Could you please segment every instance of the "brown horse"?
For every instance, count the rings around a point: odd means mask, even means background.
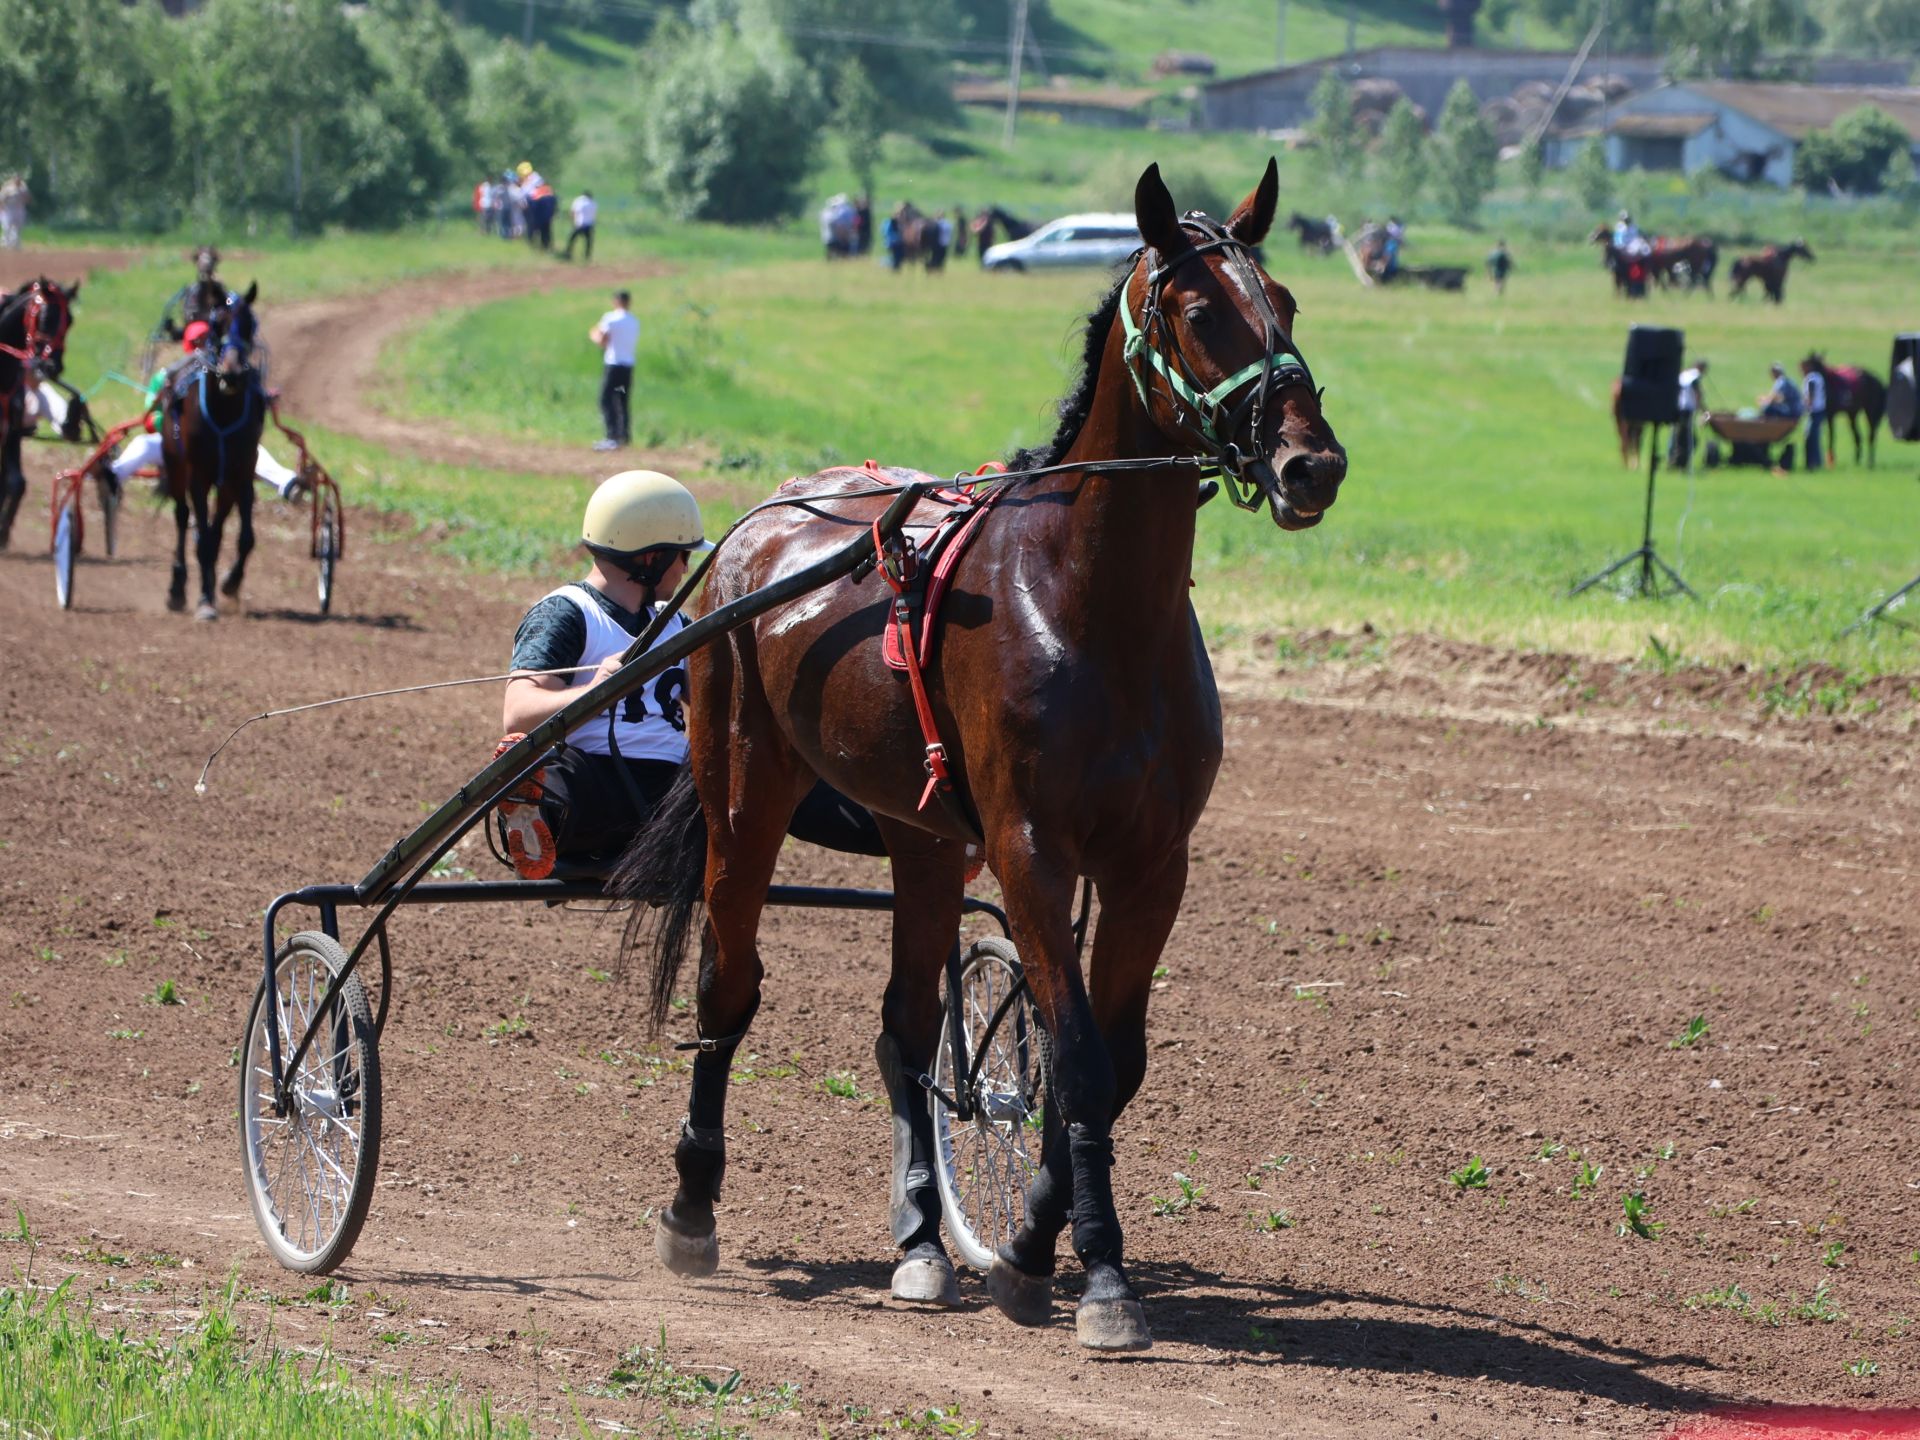
[[[1218,467],[1244,507],[1266,505],[1282,530],[1311,527],[1335,500],[1347,463],[1289,335],[1297,306],[1251,254],[1272,224],[1279,180],[1272,165],[1225,225],[1177,212],[1155,166],[1140,178],[1134,204],[1145,246],[1089,321],[1085,366],[1050,444],[1015,457],[1003,496],[956,567],[943,630],[925,666],[925,695],[945,749],[932,754],[909,687],[881,659],[893,592],[881,583],[841,584],[774,609],[689,659],[690,771],[629,849],[616,888],[627,897],[669,898],[653,948],[656,1019],[668,1006],[688,923],[704,890],[706,916],[697,997],[701,1043],[676,1160],[680,1186],[656,1227],[656,1250],[671,1270],[699,1276],[719,1264],[713,1207],[724,1166],[723,1120],[730,1060],[760,1002],[758,923],[790,815],[820,778],[872,811],[888,846],[896,891],[892,961],[875,1055],[895,1113],[892,1236],[904,1253],[892,1283],[897,1297],[953,1305],[959,1295],[941,1235],[931,1121],[917,1081],[934,1066],[941,969],[959,925],[970,841],[993,867],[1043,1026],[1051,1076],[1041,1167],[1027,1193],[1024,1220],[989,1272],[988,1290],[1001,1310],[1024,1325],[1048,1320],[1057,1239],[1067,1224],[1088,1278],[1075,1320],[1082,1345],[1116,1351],[1150,1345],[1143,1312],[1125,1274],[1111,1186],[1112,1126],[1145,1078],[1148,996],[1187,882],[1188,844],[1222,757],[1221,707],[1190,599],[1198,474]],[[720,550],[700,603],[709,611],[807,563],[873,522],[904,473],[841,470],[793,481]],[[1071,925],[1080,876],[1097,886],[1101,908],[1085,982]],[[942,756],[954,779],[949,803],[927,804]]]
[[[43,276],[10,294],[0,293],[0,549],[8,544],[12,525],[27,486],[21,462],[25,393],[43,377],[55,379],[63,368],[64,344],[81,282],[64,287]]]
[[[1624,465],[1629,469],[1637,469],[1640,462],[1640,452],[1643,430],[1642,422],[1627,418],[1623,411],[1624,380],[1616,377],[1612,383],[1611,394],[1611,412]]]
[[[1718,244],[1708,235],[1683,238],[1664,237],[1655,241],[1647,262],[1649,271],[1656,282],[1664,287],[1691,290],[1702,287],[1711,295],[1713,278],[1718,262]]]
[[[949,247],[943,240],[940,216],[921,213],[909,202],[903,202],[894,215],[900,238],[903,264],[920,263],[929,271],[943,270]]]
[[[1611,227],[1601,223],[1589,236],[1589,242],[1601,248],[1602,265],[1612,277],[1618,297],[1635,298],[1633,287],[1633,269],[1635,261],[1617,248],[1613,243]],[[1644,287],[1639,294],[1644,297]]]
[[[1740,256],[1731,265],[1732,296],[1737,298],[1743,295],[1746,284],[1751,280],[1758,280],[1767,299],[1777,304],[1783,301],[1785,284],[1791,260],[1797,257],[1812,263],[1816,257],[1803,241],[1797,239],[1784,246],[1769,246],[1759,254]]]
[[[1821,353],[1809,353],[1804,362],[1807,368],[1822,375],[1826,385],[1827,423],[1828,427],[1826,453],[1830,457],[1835,454],[1834,440],[1838,417],[1843,414],[1848,418],[1857,466],[1862,458],[1861,416],[1867,421],[1865,454],[1869,468],[1876,464],[1877,430],[1886,412],[1887,388],[1877,376],[1862,368],[1828,366]]]
[[[267,416],[268,400],[254,357],[257,326],[251,305],[258,291],[255,284],[243,295],[229,295],[225,306],[215,313],[210,348],[170,383],[161,427],[164,492],[174,501],[177,537],[167,608],[183,611],[186,601],[186,534],[191,503],[202,590],[194,618],[206,622],[219,618],[214,593],[214,576],[227,517],[237,506],[240,524],[235,562],[219,585],[221,595],[237,597],[243,584],[246,561],[255,543],[252,520],[257,452]]]

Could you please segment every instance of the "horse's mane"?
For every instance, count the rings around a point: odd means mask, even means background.
[[[1059,422],[1053,437],[1044,445],[1019,449],[1009,459],[1009,468],[1017,471],[1059,464],[1077,438],[1090,413],[1098,385],[1107,338],[1135,267],[1131,259],[1106,295],[1087,318],[1083,333],[1084,351],[1076,382],[1058,406]]]

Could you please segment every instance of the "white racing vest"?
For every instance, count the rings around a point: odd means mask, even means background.
[[[620,756],[626,760],[658,760],[678,764],[688,759],[683,703],[687,687],[685,668],[675,665],[656,677],[615,706],[613,726],[605,713],[589,719],[570,733],[566,742],[583,752],[610,755],[609,728],[613,730]],[[576,583],[555,589],[547,598],[564,597],[575,605],[585,622],[586,640],[578,665],[595,666],[608,657],[624,653],[636,637],[623,629],[584,586]],[[687,625],[683,614],[674,615],[657,639],[662,643]],[[595,681],[593,671],[582,671],[573,677],[568,688],[583,688]]]

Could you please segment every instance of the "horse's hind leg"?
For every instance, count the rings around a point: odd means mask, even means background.
[[[201,599],[195,611],[195,620],[212,621],[218,618],[214,577],[225,524],[232,503],[223,491],[217,495],[212,516],[208,516],[206,491],[196,488],[193,498],[197,523],[196,550],[201,580]]]
[[[166,607],[171,611],[178,612],[185,610],[187,576],[186,539],[189,522],[188,502],[185,493],[176,495],[174,504],[176,527],[176,546]]]
[[[791,813],[814,777],[796,774],[754,678],[750,650],[742,660],[739,683],[752,687],[752,701],[743,715],[729,703],[736,657],[724,650],[716,656],[701,655],[689,666],[692,764],[707,821],[708,844],[705,883],[707,914],[696,1005],[701,1047],[693,1062],[687,1114],[674,1155],[680,1184],[655,1227],[656,1254],[672,1272],[694,1278],[712,1274],[719,1264],[714,1210],[725,1168],[724,1115],[732,1058],[759,1005],[763,969],[757,949],[757,928]]]
[[[247,560],[255,544],[253,517],[255,493],[250,473],[248,481],[237,497],[239,520],[235,562],[222,581],[220,588],[221,594],[229,598],[237,598],[242,588]]]
[[[956,942],[964,890],[964,846],[882,818],[878,822],[891,856],[895,895],[891,974],[882,1008],[882,1029],[874,1053],[892,1110],[891,1234],[904,1254],[892,1277],[891,1290],[896,1299],[951,1306],[959,1303],[955,1270],[940,1240],[942,1209],[934,1171],[938,1160],[927,1096],[916,1080],[930,1073],[940,1038],[940,982],[944,958]]]

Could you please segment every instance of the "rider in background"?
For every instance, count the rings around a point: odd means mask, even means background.
[[[170,338],[183,339],[188,328],[196,321],[211,322],[212,310],[202,299],[209,285],[219,285],[217,270],[221,258],[216,246],[207,243],[194,252],[196,279],[181,287],[168,301],[162,313],[161,329]],[[180,318],[176,321],[174,311],[180,309]],[[225,287],[219,286],[223,295]]]
[[[1618,219],[1613,230],[1612,242],[1616,250],[1626,254],[1634,254],[1644,242],[1642,234],[1627,210],[1623,209],[1619,213]]]

